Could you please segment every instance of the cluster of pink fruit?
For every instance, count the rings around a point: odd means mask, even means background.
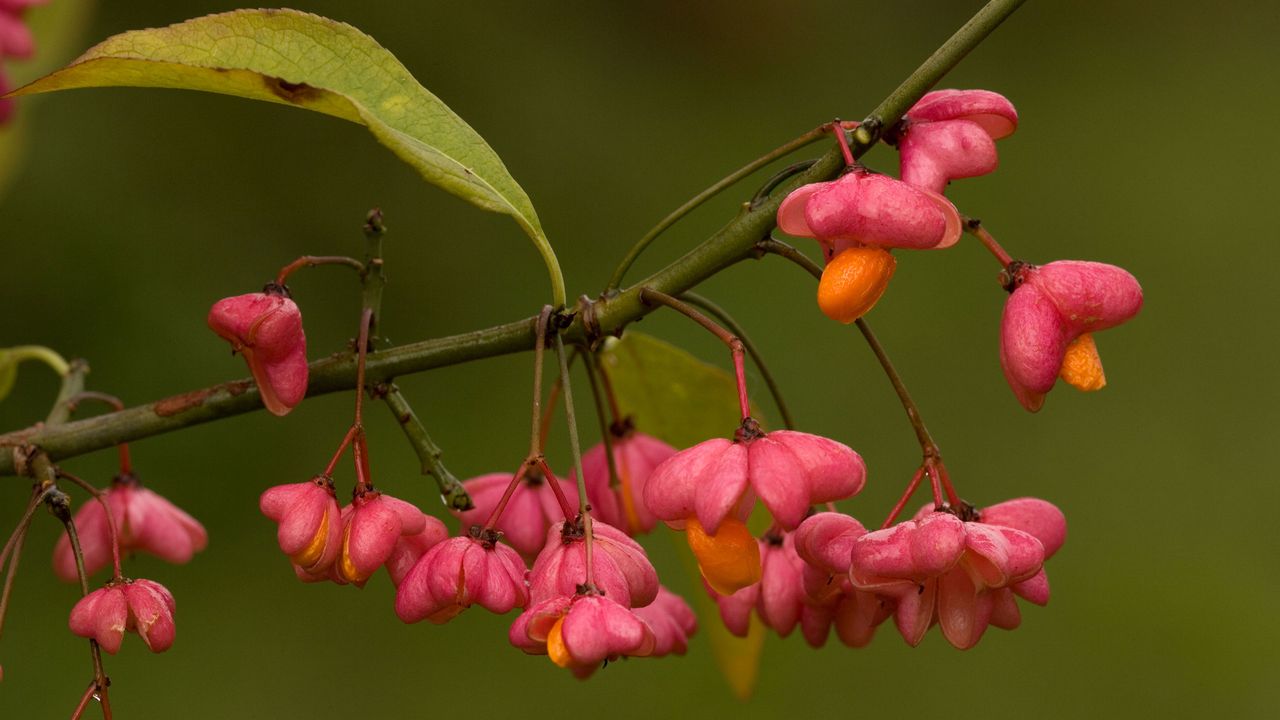
[[[980,176],[994,171],[999,164],[995,142],[1014,133],[1019,120],[1014,106],[1000,94],[983,90],[941,90],[927,93],[886,136],[900,151],[900,179],[875,173],[854,160],[845,144],[848,171],[837,180],[803,186],[790,194],[779,207],[778,226],[784,233],[818,239],[827,262],[818,289],[818,304],[827,316],[848,324],[867,314],[882,296],[897,266],[890,249],[945,249],[955,244],[966,227],[977,232],[1005,267],[1004,285],[1012,294],[1006,306],[1001,329],[1000,358],[1008,382],[1024,408],[1036,412],[1059,377],[1081,390],[1099,390],[1106,382],[1091,333],[1116,326],[1135,316],[1142,306],[1142,291],[1136,279],[1121,268],[1096,262],[1058,261],[1040,267],[1012,260],[976,223],[966,222],[943,194],[950,180]]]
[[[831,506],[862,491],[867,469],[858,453],[834,440],[791,430],[765,431],[749,413],[739,346],[734,347],[742,421],[729,438],[713,438],[682,451],[615,421],[609,440],[584,453],[581,478],[557,479],[536,446],[516,474],[492,473],[462,483],[475,505],[455,513],[461,521],[458,535],[415,506],[373,488],[360,412],[371,311],[366,308],[360,338],[356,419],[328,467],[309,481],[270,488],[260,498],[261,511],[278,525],[278,541],[299,579],[362,586],[383,566],[397,588],[395,611],[404,622],[447,622],[472,605],[500,614],[522,609],[509,630],[510,643],[585,677],[609,659],[683,654],[697,621],[687,602],[664,587],[637,538],[661,522],[684,533],[725,624],[733,633],[746,634],[751,615],[784,637],[797,628],[816,647],[834,630],[843,644],[861,648],[890,615],[906,642],[915,646],[934,623],[956,648],[972,648],[989,626],[1011,629],[1021,622],[1016,596],[1043,606],[1050,596],[1044,564],[1066,540],[1066,519],[1052,503],[1024,497],[979,509],[959,499],[935,448],[925,446],[925,459],[900,501],[877,531]],[[818,238],[828,263],[819,287],[819,305],[832,318],[852,323],[872,308],[895,269],[891,248],[942,248],[979,226],[965,221],[942,194],[949,180],[988,173],[997,166],[995,141],[1013,132],[1018,118],[1009,101],[992,92],[946,90],[927,94],[888,135],[901,151],[901,180],[874,173],[854,161],[840,129],[850,170],[838,180],[798,188],[782,203],[777,222],[784,232]],[[1101,371],[1090,333],[1119,324],[1139,312],[1142,291],[1128,272],[1100,263],[1062,261],[1035,268],[994,249],[1004,268],[1003,283],[1011,294],[1004,312],[1000,358],[1009,382],[1022,405],[1036,411],[1058,377],[1089,390],[1101,386]],[[210,310],[209,326],[245,357],[267,409],[283,416],[306,395],[308,369],[301,314],[283,285],[284,271],[265,291],[223,299]],[[120,520],[119,550],[142,550],[182,563],[205,544],[203,529],[190,517],[128,480],[107,490],[103,510],[89,504],[77,517],[87,566],[100,568],[112,554],[111,515]],[[75,607],[71,627],[114,651],[124,630],[137,630],[157,652],[173,641],[172,597],[157,584],[121,579],[117,578]],[[332,478],[333,467],[347,447],[354,448],[357,481],[350,504],[340,507]],[[931,480],[933,501],[903,523],[895,520],[926,475]],[[758,500],[772,520],[759,538],[747,526]],[[74,577],[73,557],[65,542],[55,552],[59,575]],[[540,325],[535,388],[539,382],[545,325]]]
[[[160,495],[145,487],[130,472],[122,472],[98,497],[98,501],[84,504],[74,518],[84,572],[91,576],[111,563],[115,572],[107,584],[83,597],[74,607],[68,624],[75,634],[96,640],[111,655],[119,651],[125,631],[137,633],[152,652],[163,652],[173,644],[176,632],[174,619],[175,603],[172,594],[163,586],[151,580],[125,578],[121,572],[120,555],[131,552],[147,553],[173,563],[186,563],[207,545],[207,533],[199,522]],[[75,582],[79,576],[78,561],[69,536],[64,534],[55,547],[53,561],[55,574],[64,581]]]

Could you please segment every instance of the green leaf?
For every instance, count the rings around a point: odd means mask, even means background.
[[[0,350],[0,401],[2,401],[8,396],[14,385],[16,380],[19,361],[15,353],[9,350]]]
[[[376,138],[430,182],[486,210],[511,215],[534,242],[552,272],[552,283],[562,289],[558,266],[531,201],[489,145],[471,127],[417,81],[395,57],[372,38],[350,25],[295,10],[240,10],[202,17],[164,28],[132,31],[108,38],[65,67],[14,92],[18,96],[75,88],[125,86],[202,90],[300,107],[365,125]]]
[[[702,619],[699,625],[710,645],[718,669],[733,693],[739,700],[748,700],[756,688],[767,630],[755,612],[751,613],[747,636],[739,637],[731,633],[721,621],[717,604],[703,589],[701,577],[696,560],[686,544],[673,533],[682,561],[682,565],[691,578],[695,589],[692,594],[697,615]]]
[[[637,428],[678,448],[686,448],[713,437],[731,437],[741,420],[734,377],[725,370],[705,362],[677,347],[649,335],[628,331],[622,339],[609,339],[601,353],[600,359],[611,380],[619,405],[624,413],[631,415]],[[753,403],[752,413],[758,420],[763,416]]]

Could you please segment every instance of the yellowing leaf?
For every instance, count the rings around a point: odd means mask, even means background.
[[[609,340],[600,355],[601,364],[608,373],[621,410],[631,416],[639,430],[655,436],[676,447],[684,448],[713,437],[729,437],[741,422],[735,379],[727,371],[705,362],[675,346],[643,333],[628,331],[623,338]],[[747,636],[740,638],[730,633],[720,619],[717,606],[706,593],[697,564],[681,533],[668,533],[679,548],[683,564],[691,579],[693,602],[699,617],[699,627],[708,639],[717,666],[736,697],[745,700],[751,696],[756,686],[765,635],[765,628],[753,613]],[[759,419],[759,410],[753,406],[752,413]]]
[[[0,401],[4,400],[10,392],[15,384],[18,371],[18,364],[28,360],[38,360],[47,365],[59,375],[64,377],[70,371],[70,367],[66,360],[50,348],[34,345],[25,345],[6,348],[0,348]]]
[[[675,346],[643,333],[628,331],[622,339],[609,339],[601,354],[601,363],[609,375],[622,411],[632,416],[637,428],[678,448],[686,448],[713,437],[731,437],[741,422],[735,379],[730,373],[706,362]],[[762,417],[753,403],[752,413],[758,420]]]
[[[730,633],[720,618],[717,604],[704,590],[696,560],[679,533],[669,533],[679,548],[683,566],[692,578],[695,589],[692,594],[699,621],[699,628],[708,639],[716,665],[735,696],[742,701],[751,698],[757,684],[766,631],[765,627],[755,613],[751,613],[747,636],[739,637]]]
[[[15,96],[76,88],[122,86],[194,89],[295,106],[365,125],[376,138],[430,182],[486,210],[511,215],[534,242],[549,267],[558,296],[564,293],[557,263],[530,200],[489,145],[468,124],[418,82],[396,58],[372,38],[350,25],[295,10],[240,10],[202,17],[164,28],[132,31],[108,38],[65,67],[14,92]]]

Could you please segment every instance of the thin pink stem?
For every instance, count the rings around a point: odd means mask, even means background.
[[[948,471],[940,458],[935,458],[933,462],[934,469],[938,474],[949,501],[953,507],[959,508],[961,505],[961,500],[958,494],[953,487]]]
[[[112,711],[110,703],[108,690],[109,680],[104,677],[98,689],[98,698],[103,716],[103,720],[112,720]]]
[[[96,678],[89,685],[72,715],[70,720],[77,720],[81,718],[90,701],[96,697],[99,701],[102,711],[104,720],[112,720],[112,715],[107,688],[104,682]]]
[[[526,461],[520,467],[511,480],[499,502],[490,515],[483,527],[484,530],[491,530],[500,518],[514,492],[526,475],[530,468],[530,463]]]
[[[849,145],[845,130],[841,123],[833,123],[832,128],[840,148],[845,160],[846,166],[851,167],[856,164],[856,160]]]
[[[537,465],[545,477],[545,481],[549,483],[553,492],[564,513],[567,520],[571,520],[576,516],[577,512],[569,501],[564,493],[562,488],[543,457],[538,457],[536,460]]]
[[[352,442],[358,430],[356,426],[352,425],[347,431],[334,454],[322,474],[326,477],[331,477],[338,462],[348,447]]]
[[[741,340],[735,337],[730,346],[735,373],[741,414],[743,421],[750,416],[750,405],[748,396],[745,372],[745,351]]]
[[[986,229],[977,218],[969,218],[965,217],[962,224],[966,232],[973,234],[997,260],[1002,268],[1007,267],[1013,262],[1012,257]]]
[[[709,318],[687,303],[670,295],[646,286],[640,289],[640,300],[647,305],[662,305],[677,311],[694,321],[713,334],[729,347],[732,355],[736,378],[742,420],[746,420],[751,415],[745,375],[745,346],[738,337]]]
[[[887,517],[880,527],[881,530],[889,527],[894,523],[909,500],[921,483],[926,467],[922,464],[916,471],[904,493],[892,509]]]
[[[368,448],[365,434],[362,428],[358,428],[353,441],[353,458],[356,476],[356,488],[358,492],[372,489],[371,473],[368,458]]]
[[[275,282],[278,285],[284,285],[288,277],[295,271],[304,267],[313,267],[321,265],[345,265],[363,274],[365,270],[364,264],[354,258],[342,256],[302,256],[280,269]]]
[[[81,718],[89,703],[98,689],[97,681],[95,678],[87,687],[71,716],[71,720],[77,720]]]
[[[926,473],[929,475],[934,503],[935,507],[941,506],[943,502],[943,498],[941,489],[940,476],[933,466],[926,464]]]

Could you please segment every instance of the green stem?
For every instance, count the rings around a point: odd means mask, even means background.
[[[627,271],[644,251],[656,238],[686,215],[719,193],[774,161],[821,139],[827,135],[829,126],[824,124],[778,147],[723,178],[687,201],[664,218],[633,245],[614,272],[603,295],[608,297],[618,290]]]
[[[62,373],[63,378],[59,393],[51,410],[45,421],[45,426],[58,426],[66,424],[71,416],[75,405],[70,401],[78,395],[84,392],[85,378],[90,370],[88,363],[81,359],[74,359],[68,364],[66,372]]]
[[[760,204],[781,184],[787,179],[808,169],[816,163],[816,159],[808,159],[791,164],[776,173],[759,188],[749,203],[749,207],[754,207]]]
[[[613,446],[615,425],[611,425],[607,417],[602,391],[600,386],[598,361],[593,352],[585,351],[585,364],[592,394],[593,402],[599,424],[609,478],[609,486],[614,489],[620,485],[620,479],[617,469]]]
[[[709,299],[692,292],[685,292],[680,297],[691,304],[700,308],[716,318],[741,340],[747,352],[763,378],[771,394],[786,429],[790,430],[794,429],[794,422],[777,383],[757,347],[750,339],[741,325],[724,309]]]
[[[629,288],[593,304],[591,330],[587,332],[580,312],[563,336],[569,343],[585,343],[604,334],[615,334],[630,323],[655,310],[639,298],[645,286],[670,294],[681,294],[728,267],[757,254],[757,242],[775,226],[777,209],[786,193],[799,185],[833,179],[846,165],[838,148],[832,148],[808,170],[784,182],[766,201],[739,214],[721,230],[660,271]],[[52,428],[29,428],[0,436],[0,447],[34,443],[54,458],[60,459],[262,408],[261,402],[251,380],[245,379],[195,391],[149,404]],[[528,350],[534,346],[534,319],[526,318],[511,323],[449,337],[422,341],[388,349],[369,359],[366,370],[370,383],[438,367]],[[896,123],[914,102],[1026,0],[991,0],[878,107],[854,133],[854,155],[865,152],[879,129]],[[347,354],[311,363],[310,396],[352,389],[355,385],[355,358]],[[0,475],[13,475],[15,462],[12,452],[0,452]]]
[[[542,454],[542,435],[541,431],[542,409],[542,384],[546,334],[549,330],[548,326],[553,316],[553,307],[546,305],[534,321],[535,325],[533,397],[532,395],[531,414],[530,448],[526,459],[529,463]]]
[[[900,375],[865,319],[859,318],[855,322],[892,385],[903,407],[916,434],[923,453],[926,458],[940,459],[940,452],[921,416]],[[758,246],[762,252],[776,254],[795,263],[818,280],[822,278],[822,268],[791,246],[775,239],[770,238],[760,242]]]
[[[442,450],[430,437],[425,427],[395,384],[380,386],[379,393],[397,421],[421,462],[422,472],[435,480],[445,505],[453,510],[462,511],[472,509],[474,505],[465,489],[459,481],[442,463]]]
[[[879,133],[897,123],[909,108],[1025,2],[1025,0],[990,0],[894,90],[880,104],[852,134],[856,144],[864,151],[879,137]],[[854,148],[855,157],[862,155],[858,148]]]
[[[579,498],[579,512],[586,518],[588,514],[588,503],[581,457],[581,451],[569,373],[568,360],[562,336],[557,331],[554,335],[562,389],[570,443],[570,447],[575,468]]]
[[[363,228],[366,239],[366,252],[361,275],[362,283],[362,307],[371,309],[373,314],[370,332],[372,338],[378,338],[380,334],[382,297],[386,282],[384,274],[383,249],[383,239],[385,228],[381,211],[375,208],[368,213],[366,223]]]
[[[530,223],[520,213],[512,216],[530,238],[534,239],[534,244],[542,259],[547,270],[552,291],[552,305],[554,309],[561,309],[565,307],[567,298],[563,274],[554,250],[541,228]]]
[[[940,452],[921,416],[917,406],[910,395],[900,375],[865,319],[859,318],[854,322],[877,358],[900,400],[914,430],[923,453],[928,458],[940,458]]]
[[[584,585],[590,591],[595,591],[593,557],[594,534],[593,529],[593,519],[589,511],[589,505],[581,457],[581,451],[569,373],[568,360],[562,336],[557,330],[555,334],[555,344],[560,374],[571,452],[576,473],[576,482],[579,501],[578,514],[583,527],[584,539],[585,572]],[[556,487],[554,479],[549,476],[548,480]]]
[[[774,254],[786,259],[802,268],[816,279],[821,280],[823,273],[823,268],[795,247],[772,237],[768,237],[760,241],[757,245],[758,254],[761,258],[764,254]]]

